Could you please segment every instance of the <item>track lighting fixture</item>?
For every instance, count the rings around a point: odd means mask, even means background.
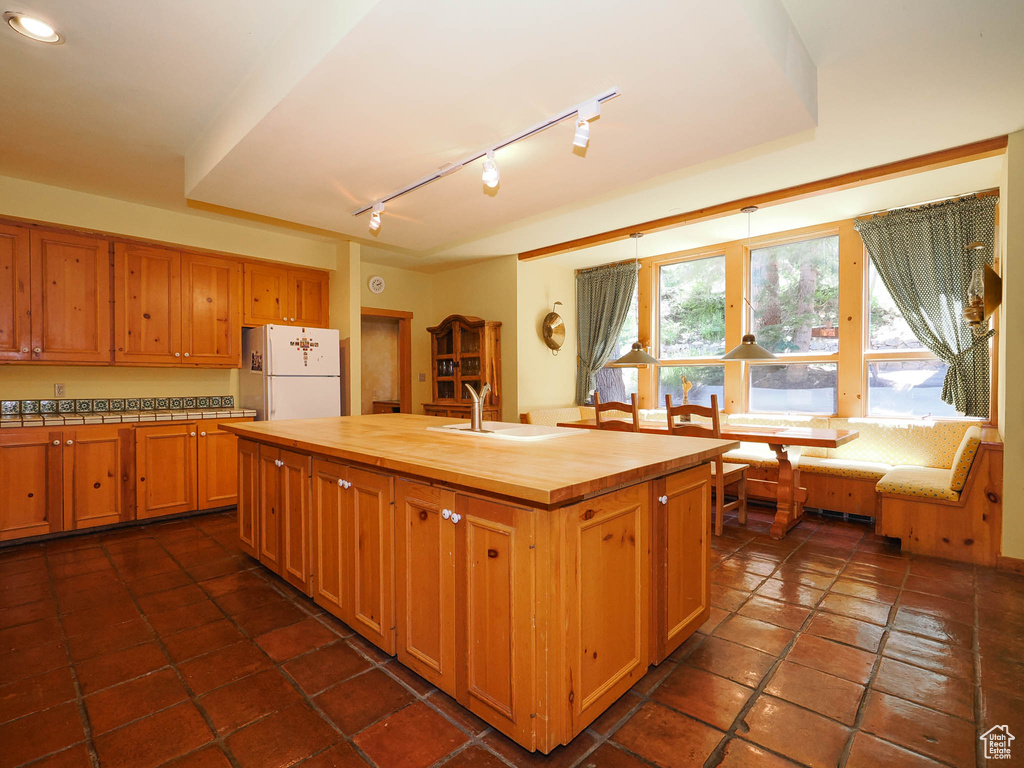
[[[375,232],[380,228],[380,215],[384,210],[384,204],[455,172],[478,160],[483,159],[482,183],[489,188],[496,189],[500,182],[500,174],[494,156],[496,151],[541,132],[570,119],[574,119],[575,130],[573,144],[582,149],[587,147],[590,135],[590,122],[600,116],[600,104],[621,95],[618,88],[612,88],[592,99],[555,115],[547,120],[476,153],[458,162],[446,164],[431,174],[385,196],[372,205],[364,205],[351,213],[356,217],[371,210],[370,229]]]
[[[482,182],[489,188],[496,188],[500,181],[500,174],[494,156],[494,151],[487,151],[483,164]]]
[[[375,232],[379,230],[381,223],[381,214],[385,211],[385,206],[383,202],[378,202],[373,205],[369,225],[371,231]]]

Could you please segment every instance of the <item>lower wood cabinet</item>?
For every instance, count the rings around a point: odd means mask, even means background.
[[[260,562],[289,582],[308,594],[310,582],[311,457],[267,446],[259,446],[257,462],[257,482],[256,515],[258,536],[257,552]]]
[[[388,476],[350,467],[335,461],[316,459],[313,464],[313,548],[314,556],[312,586],[313,599],[387,653],[395,654],[395,619],[393,537],[394,533],[393,480]]]
[[[135,428],[137,518],[144,519],[185,512],[231,506],[237,502],[238,472],[237,437],[220,429],[221,424],[232,421],[248,421],[252,419],[165,422]]]
[[[7,430],[0,437],[0,480],[4,501],[0,506],[0,541],[111,524],[131,519],[134,493],[133,439],[131,427],[122,425],[97,425],[75,429],[25,428]]]

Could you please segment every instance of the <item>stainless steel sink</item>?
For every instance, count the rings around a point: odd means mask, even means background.
[[[569,435],[579,432],[573,428],[486,421],[482,423],[482,431],[473,431],[469,422],[443,426],[427,427],[427,431],[434,431],[492,439],[519,441],[540,441]]]

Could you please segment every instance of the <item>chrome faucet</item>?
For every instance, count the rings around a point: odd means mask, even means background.
[[[473,401],[470,414],[471,419],[470,431],[477,432],[482,432],[487,431],[482,428],[483,418],[483,409],[485,399],[492,389],[489,383],[486,382],[479,393],[468,383],[464,383]]]

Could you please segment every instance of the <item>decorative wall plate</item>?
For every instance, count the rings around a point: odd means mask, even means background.
[[[562,303],[557,301],[553,305],[552,311],[546,315],[542,322],[542,334],[544,342],[552,351],[556,356],[564,342],[565,336],[565,324],[563,318],[553,310]]]

